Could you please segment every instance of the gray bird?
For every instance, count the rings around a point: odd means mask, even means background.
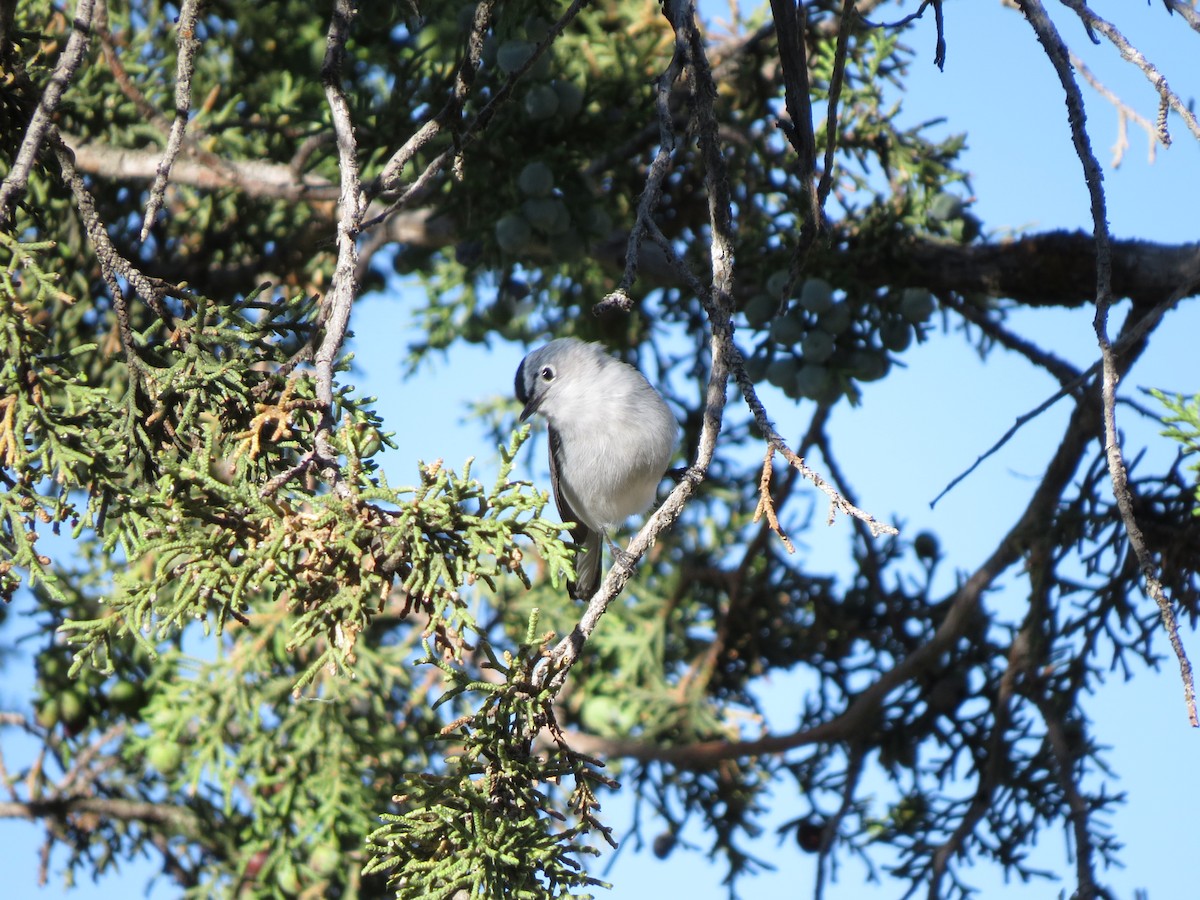
[[[520,420],[538,412],[548,421],[551,485],[561,519],[577,524],[570,531],[576,547],[576,582],[567,584],[572,598],[588,600],[599,588],[604,537],[631,516],[645,511],[651,504],[676,447],[679,425],[661,396],[637,369],[612,357],[601,345],[564,337],[529,353],[522,361],[515,376],[515,396],[524,405]]]

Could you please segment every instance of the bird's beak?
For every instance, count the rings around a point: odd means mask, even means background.
[[[524,407],[519,417],[519,422],[524,422],[533,414],[537,411],[541,404],[543,397],[536,397],[529,400]]]

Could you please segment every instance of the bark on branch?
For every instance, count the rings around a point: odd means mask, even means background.
[[[836,265],[854,270],[857,277],[877,285],[915,286],[937,291],[982,292],[1032,306],[1077,307],[1094,302],[1096,253],[1092,235],[1082,232],[1053,231],[1028,235],[1017,239],[964,245],[932,240],[907,240],[887,246],[834,235],[833,246],[842,246]],[[257,161],[228,161],[219,169],[184,155],[176,163],[171,180],[207,190],[234,189],[249,197],[315,204],[314,212],[333,220],[339,186],[319,176],[299,174],[289,165]],[[1173,292],[1188,297],[1200,292],[1200,242],[1165,244],[1136,240],[1117,240],[1112,243],[1113,295],[1131,298],[1137,307],[1151,307]],[[119,180],[152,182],[159,160],[158,153],[87,144],[75,147],[77,168],[87,174]],[[385,220],[386,240],[429,249],[449,248],[460,240],[452,221],[429,208],[398,211]],[[676,274],[662,254],[644,246],[637,270],[647,281],[674,281]],[[618,235],[593,248],[594,255],[620,276],[628,235]]]

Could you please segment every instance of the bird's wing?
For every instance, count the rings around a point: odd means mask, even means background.
[[[562,444],[559,433],[551,425],[548,429],[549,441],[549,462],[552,490],[560,517],[565,522],[576,523],[569,529],[572,539],[577,548],[576,561],[578,583],[568,580],[567,585],[570,595],[577,599],[589,599],[599,585],[599,557],[602,552],[598,539],[599,535],[593,535],[589,529],[571,507],[560,482]]]

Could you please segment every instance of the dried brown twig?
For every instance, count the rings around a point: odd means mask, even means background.
[[[780,539],[789,553],[795,553],[795,547],[779,523],[771,493],[771,484],[773,473],[773,458],[775,454],[774,448],[768,447],[764,457],[762,472],[759,483],[759,501],[752,520],[756,525],[765,515],[768,526]]]

